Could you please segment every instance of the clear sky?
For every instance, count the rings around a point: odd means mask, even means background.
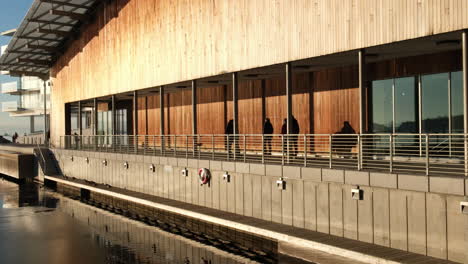
[[[17,28],[26,14],[29,8],[32,4],[33,0],[15,0],[11,1],[3,0],[1,4],[0,13],[0,32],[15,28]],[[1,107],[0,109],[0,135],[7,133],[11,134],[15,132],[22,134],[29,131],[29,118],[20,117],[14,118],[9,117],[9,114],[1,112]],[[17,101],[16,97],[0,94],[0,102],[11,101]],[[14,81],[15,79],[0,74],[0,83]],[[0,46],[7,45],[9,41],[9,37],[0,37]]]

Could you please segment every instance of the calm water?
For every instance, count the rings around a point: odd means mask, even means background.
[[[34,184],[17,186],[19,185],[0,179],[0,263],[5,264],[13,263],[60,264],[68,263],[72,264],[117,263],[248,263],[258,263],[263,261],[257,261],[230,253],[159,229],[82,203],[45,189]],[[299,261],[281,257],[279,263],[299,263]]]

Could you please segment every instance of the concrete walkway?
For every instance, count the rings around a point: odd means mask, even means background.
[[[46,179],[78,188],[88,189],[92,192],[110,196],[177,214],[211,223],[262,236],[278,241],[280,253],[289,255],[318,263],[383,263],[387,264],[404,263],[425,263],[429,264],[436,263],[448,264],[453,262],[399,250],[326,234],[303,229],[236,214],[221,211],[209,208],[144,194],[113,187],[88,183],[82,180],[59,176],[45,176]],[[330,254],[335,255],[335,259],[330,259]]]

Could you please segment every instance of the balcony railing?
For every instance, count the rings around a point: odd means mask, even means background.
[[[18,86],[18,82],[7,82],[9,83],[5,83],[1,84],[1,93],[7,94],[16,93],[19,91]]]
[[[313,135],[184,135],[151,136],[147,135],[135,136],[62,136],[60,140],[60,148],[67,149],[163,156],[170,157],[204,159],[256,163],[359,170],[365,170],[395,173],[410,173],[415,174],[465,176],[466,172],[465,146],[468,135],[459,134],[315,134]]]
[[[10,102],[3,102],[2,105],[2,112],[15,112],[20,111],[25,109],[20,108],[18,102],[14,101]]]

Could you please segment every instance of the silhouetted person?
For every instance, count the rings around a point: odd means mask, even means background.
[[[298,150],[298,135],[300,132],[300,128],[299,124],[297,120],[293,115],[292,117],[292,134],[291,138],[292,144],[291,148],[293,149],[291,154],[294,156],[297,156]]]
[[[76,132],[74,132],[73,137],[74,135],[75,147],[77,150],[79,146],[79,144],[80,138]]]
[[[269,118],[266,118],[264,124],[263,128],[264,140],[264,151],[265,155],[271,155],[272,151],[272,135],[274,130]]]
[[[356,132],[350,124],[349,121],[344,121],[343,124],[343,126],[339,132],[336,133],[338,134],[355,134]]]
[[[289,143],[289,145],[290,155],[295,156],[297,155],[298,149],[298,135],[300,132],[300,128],[299,124],[297,120],[294,116],[292,116],[291,125],[291,133],[292,134],[288,135],[287,126],[287,118],[285,118],[282,126],[281,133],[281,134],[286,135],[284,140],[283,149],[284,153],[287,153],[287,147]]]
[[[352,135],[352,134],[356,134],[356,132],[352,126],[350,125],[349,121],[343,121],[343,126],[340,131],[336,132],[337,136],[336,135],[332,143],[333,144],[332,148],[337,152],[339,153],[337,154],[343,156],[347,156],[352,153],[351,152],[352,148],[357,144],[357,137]]]
[[[12,139],[13,143],[17,143],[18,136],[19,135],[15,132],[12,137]]]
[[[225,130],[226,137],[225,140],[225,147],[228,153],[231,153],[231,147],[234,142],[234,135],[233,137],[234,131],[234,123],[232,119],[228,121],[228,123]]]

